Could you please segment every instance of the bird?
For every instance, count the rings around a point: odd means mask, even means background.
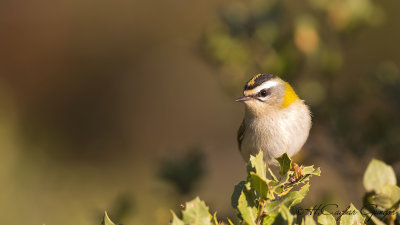
[[[311,113],[308,106],[298,96],[289,83],[272,74],[258,74],[253,77],[245,84],[242,97],[236,99],[236,101],[244,103],[245,107],[244,117],[237,134],[237,139],[240,152],[244,161],[248,162],[251,155],[256,156],[262,149],[264,161],[268,167],[273,166],[278,166],[277,158],[286,153],[291,157],[299,152],[308,138],[312,123],[311,118]]]

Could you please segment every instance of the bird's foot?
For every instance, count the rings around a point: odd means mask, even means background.
[[[294,175],[295,176],[291,177],[290,182],[292,182],[292,183],[297,181],[301,179],[303,175],[302,174],[302,170],[303,166],[299,167],[298,164],[294,163],[292,163],[292,169],[290,170],[294,171]]]

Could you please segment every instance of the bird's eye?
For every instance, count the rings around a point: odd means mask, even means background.
[[[268,95],[268,91],[264,89],[259,92],[259,93],[261,97],[266,97]]]

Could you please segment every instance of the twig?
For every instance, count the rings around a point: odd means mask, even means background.
[[[260,200],[262,201],[260,205],[259,215],[257,221],[256,225],[260,225],[263,217],[264,217],[264,213],[263,211],[265,207],[266,202],[264,200]]]

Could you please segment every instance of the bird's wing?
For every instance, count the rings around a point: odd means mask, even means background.
[[[241,149],[241,145],[244,137],[245,129],[245,124],[244,120],[243,120],[240,127],[239,128],[237,135],[237,139],[239,148],[240,151]]]

